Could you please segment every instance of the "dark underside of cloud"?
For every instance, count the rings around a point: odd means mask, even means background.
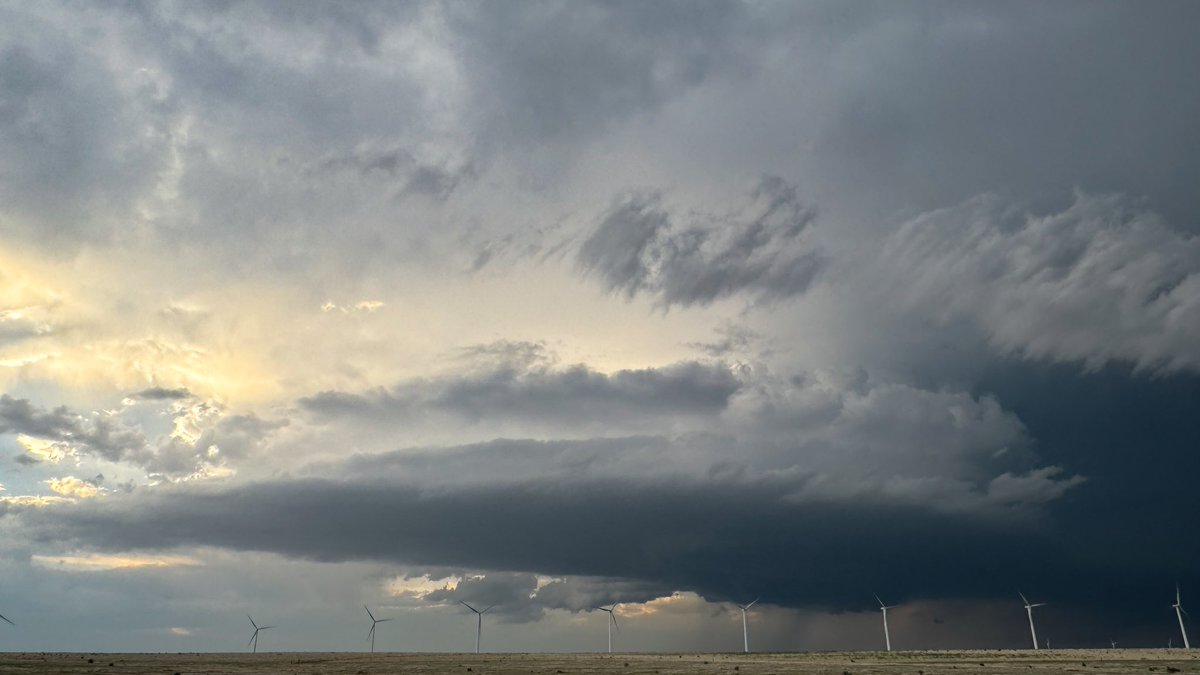
[[[320,420],[338,417],[401,418],[433,410],[472,420],[502,418],[573,424],[616,423],[626,419],[676,415],[713,415],[724,409],[741,384],[726,365],[685,362],[665,367],[602,373],[583,365],[555,368],[539,363],[525,363],[503,356],[498,367],[456,377],[408,381],[391,388],[361,393],[326,391],[299,400],[300,407]]]
[[[932,513],[925,509],[860,502],[796,501],[769,484],[736,486],[680,481],[541,481],[515,485],[438,488],[365,481],[303,480],[265,482],[230,488],[176,488],[105,503],[45,508],[23,514],[31,536],[39,540],[79,544],[104,550],[158,549],[203,545],[329,561],[365,559],[404,564],[624,578],[670,588],[695,590],[712,599],[759,597],[775,605],[859,609],[864,589],[885,589],[899,599],[950,597],[1005,597],[1016,587],[1053,590],[1057,602],[1138,604],[1159,585],[1188,569],[1132,538],[1118,544],[1137,548],[1110,558],[1095,548],[1082,548],[1070,529],[1035,520],[992,520]]]

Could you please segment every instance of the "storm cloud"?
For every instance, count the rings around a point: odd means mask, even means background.
[[[457,600],[497,602],[497,649],[595,648],[571,637],[591,605],[623,601],[642,622],[630,648],[702,648],[731,620],[718,603],[761,596],[777,632],[763,635],[764,648],[874,647],[858,626],[875,593],[905,605],[914,645],[1018,646],[1026,638],[1014,586],[1047,600],[1052,633],[1089,645],[1111,631],[1124,645],[1165,643],[1172,586],[1194,594],[1200,551],[1192,537],[1200,410],[1200,124],[1196,2],[694,2],[45,4],[0,1],[0,480],[0,557],[5,611],[21,615],[20,649],[233,650],[246,638],[221,632],[248,608],[289,618],[291,648],[358,648],[323,621],[361,620],[363,603],[396,617],[396,646],[459,649],[440,620],[463,622]],[[46,605],[65,609],[38,624]]]

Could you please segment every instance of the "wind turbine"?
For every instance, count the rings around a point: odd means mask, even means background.
[[[886,650],[890,652],[891,651],[890,640],[890,635],[888,626],[887,615],[887,610],[897,607],[895,606],[886,606],[879,597],[878,595],[874,595],[875,598],[879,604],[882,613],[885,638],[885,642]]]
[[[615,608],[620,603],[615,603],[607,608],[600,606],[595,607],[594,609],[609,613],[610,621],[606,623],[608,624],[608,653],[612,653],[612,629],[616,626],[618,633],[620,632],[619,625],[615,617]]]
[[[376,619],[365,604],[364,608],[371,619],[372,623],[368,636],[371,643],[371,653],[374,653],[375,645],[375,639],[376,625],[379,623],[393,620],[390,618],[380,619]]]
[[[1033,647],[1035,650],[1039,649],[1036,632],[1034,626],[1032,611],[1033,608],[1043,606],[1048,603],[1039,603],[1031,604],[1019,590],[1018,593],[1024,603],[1024,606],[1027,611],[1031,632]]]
[[[1116,649],[1119,643],[1118,641],[1110,639],[1110,644],[1112,649]]]
[[[749,652],[748,643],[747,611],[759,601],[756,598],[755,600],[745,605],[735,604],[741,610],[743,627],[744,649],[745,654]]]
[[[260,632],[269,629],[276,627],[274,626],[258,626],[248,614],[247,616],[254,629],[254,631],[251,639],[248,643],[248,646],[253,645],[252,653],[256,653],[257,647],[257,640]]]
[[[1175,609],[1181,632],[1185,649],[1189,649],[1190,645],[1184,624],[1183,617],[1187,612],[1182,608],[1180,591],[1178,583],[1176,583],[1176,602],[1171,606]]]
[[[460,601],[460,603],[465,606],[473,612],[477,614],[477,627],[476,654],[480,653],[481,626],[482,624],[482,615],[494,607],[495,605],[490,606],[481,611],[475,608],[464,601]]]

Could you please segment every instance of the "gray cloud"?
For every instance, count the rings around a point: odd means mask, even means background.
[[[752,194],[751,202],[740,211],[722,216],[704,216],[685,226],[674,225],[675,219],[662,207],[659,195],[637,194],[618,199],[602,217],[601,222],[579,248],[578,261],[584,272],[596,275],[608,289],[631,296],[643,293],[655,297],[662,306],[705,304],[743,292],[765,302],[804,293],[823,266],[823,260],[804,235],[815,220],[815,211],[800,202],[795,187],[776,177],[764,177]]]
[[[597,425],[678,416],[700,416],[720,412],[739,386],[738,380],[726,366],[687,362],[659,368],[600,373],[582,365],[559,367],[539,361],[527,361],[529,354],[492,354],[487,355],[489,361],[498,356],[499,360],[479,373],[406,382],[389,389],[364,393],[324,392],[299,400],[301,408],[321,419],[349,416],[392,418],[442,412],[473,421],[522,420],[540,423]]]
[[[50,411],[35,405],[27,399],[15,399],[7,394],[0,394],[0,433],[20,433],[60,440],[79,432],[79,418],[63,405]]]
[[[191,398],[192,394],[186,388],[181,388],[171,389],[159,387],[152,387],[130,394],[128,398],[135,400],[157,401],[172,400],[179,400]]]
[[[288,424],[287,420],[264,420],[253,414],[226,414],[206,403],[199,403],[172,411],[177,421],[186,419],[187,434],[175,434],[154,440],[148,439],[141,426],[114,414],[80,415],[63,406],[49,410],[36,406],[26,399],[15,399],[4,393],[0,398],[0,433],[22,434],[41,439],[62,442],[74,455],[89,455],[112,462],[124,462],[140,467],[153,477],[172,480],[187,477],[209,468],[243,460],[260,448],[272,433]],[[180,390],[151,390],[145,401],[179,401]]]
[[[962,319],[977,327],[996,349],[1034,359],[1073,361],[1094,369],[1114,361],[1130,363],[1145,371],[1200,371],[1200,344],[1193,337],[1200,333],[1200,239],[1176,232],[1159,217],[1127,199],[1078,193],[1068,209],[1043,215],[1025,213],[996,197],[981,197],[957,206],[932,212],[909,221],[890,239],[880,259],[886,295],[945,324]]]
[[[589,3],[582,7],[558,2],[521,6],[462,5],[449,7],[448,22],[462,40],[474,105],[484,119],[479,123],[494,144],[506,143],[509,139],[571,142],[594,135],[627,116],[654,110],[718,73],[736,73],[755,57],[746,44],[765,37],[779,26],[772,20],[779,7],[768,7],[757,13],[743,4],[705,1],[683,4]]]

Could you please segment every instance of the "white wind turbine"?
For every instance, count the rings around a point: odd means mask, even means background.
[[[480,653],[481,630],[482,620],[482,615],[494,607],[495,605],[490,606],[481,611],[475,608],[464,601],[460,601],[460,603],[465,606],[477,615],[477,627],[476,650],[476,654]]]
[[[1119,642],[1115,640],[1110,640],[1110,644],[1112,649],[1116,649],[1119,644]]]
[[[1019,590],[1018,593],[1022,600],[1028,616],[1033,644],[1035,650],[1039,649],[1036,632],[1034,626],[1032,611],[1033,608],[1043,606],[1048,603],[1037,603],[1031,604]]]
[[[368,635],[371,645],[371,653],[374,653],[375,645],[375,639],[376,627],[378,623],[390,621],[392,620],[391,618],[377,619],[374,616],[366,605],[363,606],[371,620],[372,624]]]
[[[1176,583],[1176,602],[1171,606],[1175,609],[1185,649],[1190,649],[1190,644],[1185,628],[1183,617],[1186,613],[1181,604],[1181,596],[1178,583]]]
[[[743,627],[744,650],[745,654],[749,652],[748,640],[747,611],[757,603],[758,599],[755,600],[745,605],[735,604],[741,611]]]
[[[254,629],[252,637],[247,646],[253,645],[252,653],[256,653],[258,636],[261,631],[273,628],[276,626],[258,626],[248,614],[247,616]]]
[[[883,625],[885,637],[885,642],[886,650],[890,652],[891,651],[889,627],[888,628],[887,612],[888,610],[896,607],[897,606],[886,606],[879,597],[878,594],[874,596],[879,604],[883,618]]]
[[[615,617],[615,608],[620,603],[615,603],[608,607],[597,606],[594,609],[608,613],[610,619],[607,623],[608,627],[608,653],[612,653],[612,631],[615,626],[620,633],[619,625]]]

